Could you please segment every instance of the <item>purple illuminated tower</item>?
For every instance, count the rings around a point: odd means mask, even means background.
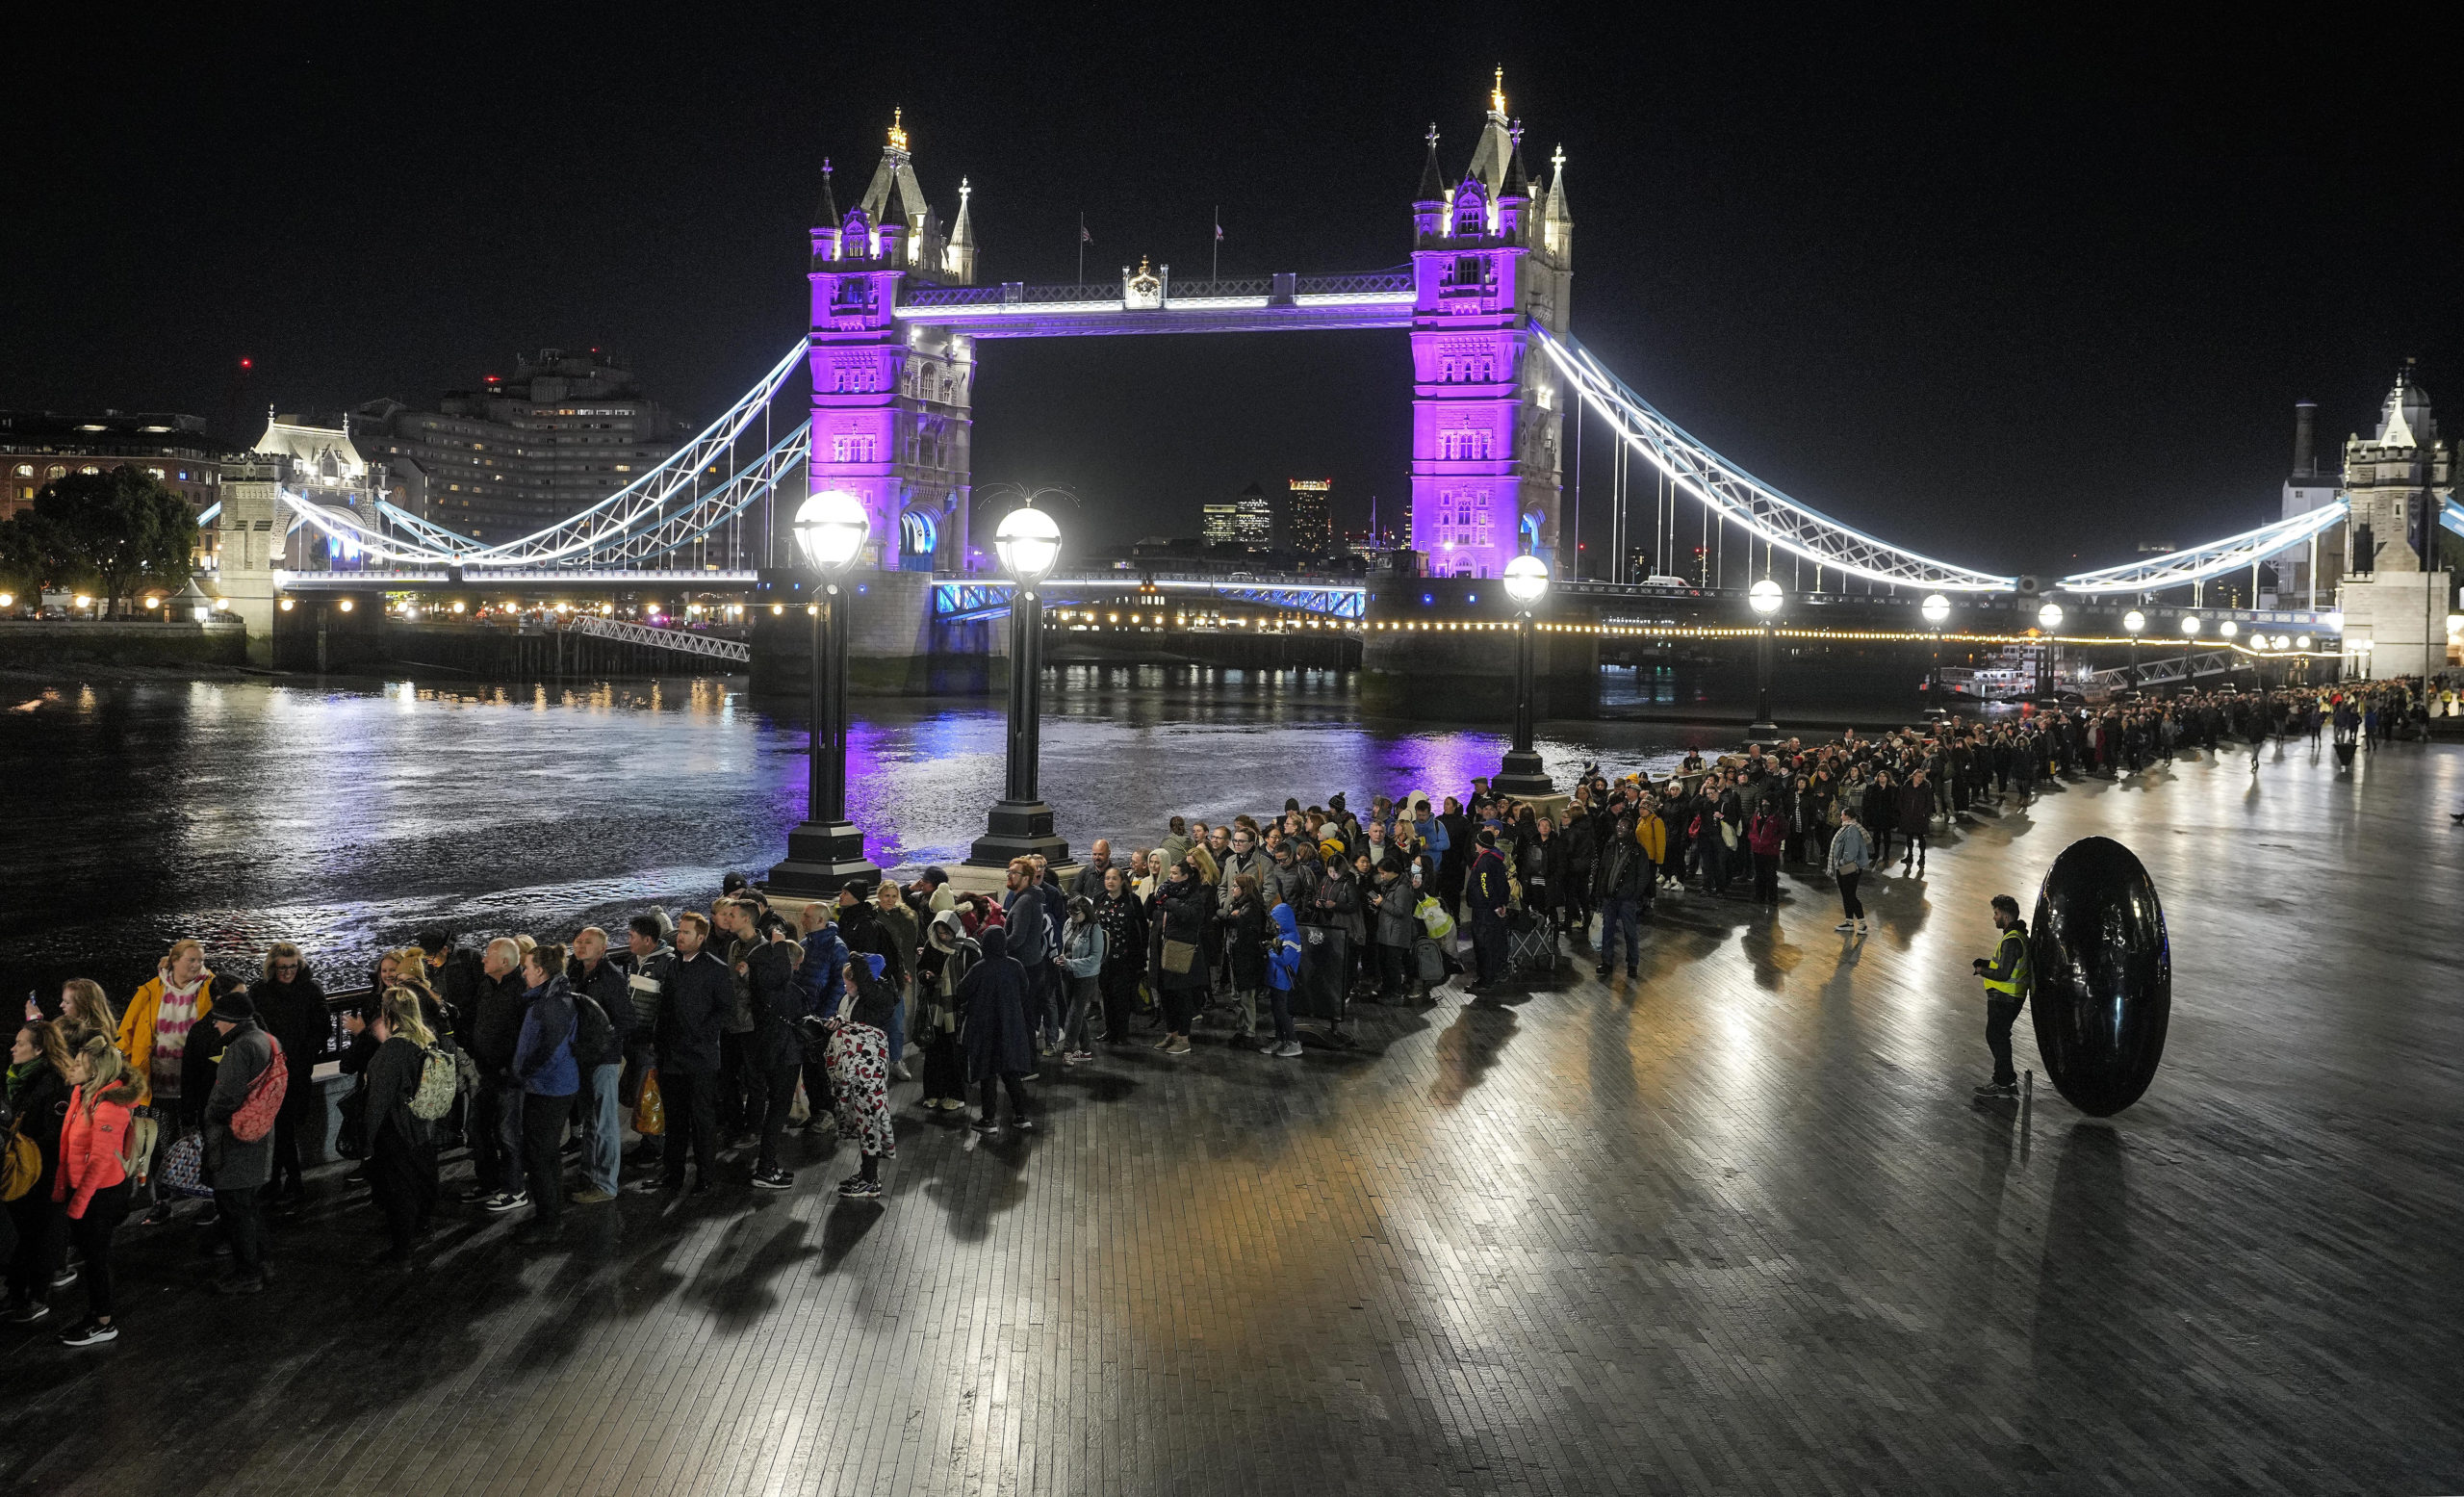
[[[1561,333],[1569,316],[1572,225],[1559,151],[1554,180],[1544,193],[1530,182],[1522,157],[1522,126],[1507,117],[1501,67],[1479,140],[1464,177],[1450,188],[1439,165],[1437,130],[1431,126],[1424,176],[1415,205],[1414,424],[1412,442],[1412,542],[1433,575],[1497,578],[1507,560],[1527,548],[1556,566],[1562,390],[1529,330],[1536,324]]]
[[[870,554],[875,565],[891,570],[960,572],[965,570],[971,467],[972,339],[922,324],[904,330],[894,316],[903,280],[928,285],[971,285],[978,257],[964,182],[955,225],[944,235],[939,216],[926,201],[911,161],[908,134],[895,115],[881,161],[861,199],[842,217],[835,206],[828,166],[811,233],[810,370],[812,384],[810,479],[813,489],[843,488],[863,498],[872,520]],[[795,506],[780,506],[783,525]]]

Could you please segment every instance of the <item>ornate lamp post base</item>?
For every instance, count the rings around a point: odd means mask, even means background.
[[[1492,781],[1492,788],[1500,793],[1527,799],[1555,794],[1553,782],[1545,771],[1541,758],[1535,751],[1510,750],[1502,756],[1501,771]]]
[[[1002,800],[996,803],[988,815],[988,833],[973,843],[965,863],[971,866],[1006,867],[1014,858],[1040,854],[1055,866],[1068,863],[1068,843],[1057,835],[1054,810],[1040,800]]]
[[[803,899],[829,898],[849,883],[877,883],[883,872],[865,858],[861,832],[852,822],[807,822],[795,827],[788,836],[788,858],[773,868],[762,886],[766,892]]]

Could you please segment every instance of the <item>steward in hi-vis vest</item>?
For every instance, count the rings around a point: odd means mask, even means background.
[[[1995,1065],[1991,1080],[1975,1090],[1979,1097],[1993,1098],[2016,1096],[2017,1080],[2011,1050],[2011,1029],[2029,994],[2031,975],[2027,932],[2013,896],[1997,894],[1991,902],[1994,923],[2001,935],[1993,957],[1974,959],[1973,968],[1982,980],[1987,1000],[1987,1041]]]

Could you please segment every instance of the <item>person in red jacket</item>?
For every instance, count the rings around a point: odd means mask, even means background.
[[[128,1174],[132,1112],[143,1090],[108,1035],[90,1035],[71,1057],[66,1077],[73,1087],[61,1136],[59,1165],[50,1192],[52,1201],[64,1210],[68,1238],[83,1255],[83,1278],[89,1305],[89,1317],[60,1333],[60,1342],[76,1348],[116,1340],[110,1251],[113,1234],[130,1209],[131,1189]]]
[[[1755,870],[1754,903],[1769,905],[1776,912],[1779,897],[1778,877],[1786,826],[1779,813],[1776,790],[1763,797],[1747,831],[1747,844],[1752,854]]]

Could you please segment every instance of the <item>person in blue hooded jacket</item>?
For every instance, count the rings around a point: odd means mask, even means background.
[[[579,1071],[575,1057],[576,1011],[567,978],[567,953],[561,945],[541,942],[522,959],[523,1011],[512,1071],[523,1092],[522,1127],[523,1158],[533,1214],[528,1231],[537,1236],[551,1233],[559,1220],[564,1200],[560,1145],[563,1126],[579,1085]],[[482,1204],[493,1213],[512,1208],[520,1200],[501,1195]]]
[[[1289,903],[1277,902],[1270,912],[1274,933],[1268,937],[1266,978],[1275,1033],[1274,1041],[1261,1047],[1261,1053],[1282,1058],[1298,1058],[1303,1052],[1296,1036],[1292,1010],[1292,996],[1302,953],[1296,916]]]
[[[798,1020],[828,1020],[839,1009],[850,950],[831,917],[831,908],[827,901],[815,900],[805,904],[797,918],[804,951],[791,979],[804,1003]],[[827,1033],[816,1024],[803,1026],[806,1038],[803,1062],[803,1081],[809,1112],[804,1131],[816,1134],[836,1126],[834,1093],[827,1062]]]

